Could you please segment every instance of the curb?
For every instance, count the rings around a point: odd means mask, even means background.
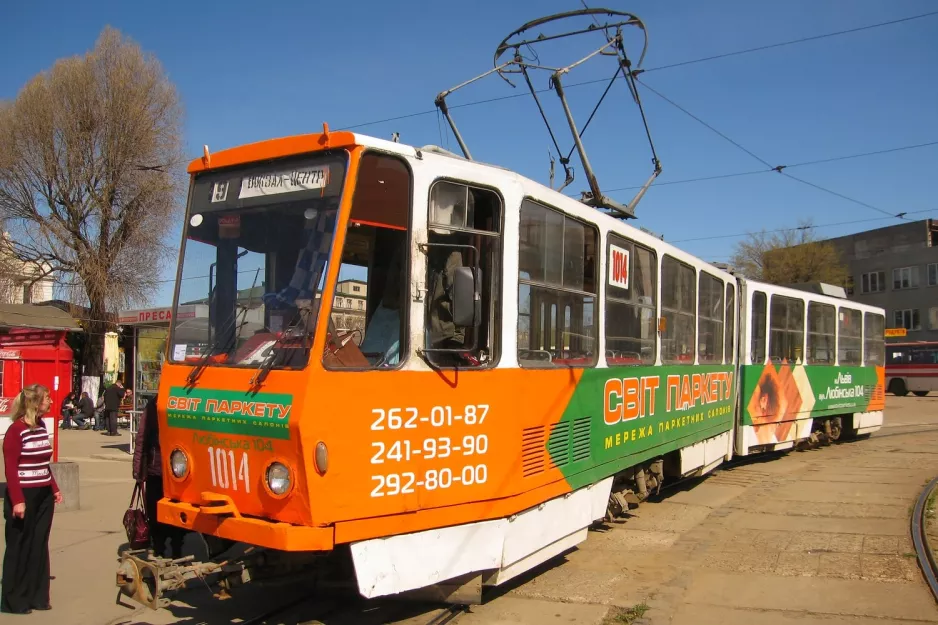
[[[129,455],[105,454],[91,454],[89,457],[93,459],[102,460],[114,461],[119,462],[132,462],[133,458]]]

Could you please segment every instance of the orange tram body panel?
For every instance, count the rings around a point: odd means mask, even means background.
[[[459,158],[436,147],[421,149],[328,128],[322,133],[279,139],[208,153],[188,167],[192,177],[174,306],[197,311],[174,319],[157,400],[166,492],[157,507],[160,521],[210,536],[282,552],[328,552],[347,544],[354,562],[359,590],[366,597],[398,593],[477,572],[488,586],[501,583],[583,541],[591,523],[620,514],[671,479],[706,473],[733,456],[791,447],[826,432],[829,437],[875,431],[882,424],[882,311],[843,300],[742,280],[633,227],[509,171]],[[823,306],[825,332],[856,338],[857,354],[819,347],[803,328]],[[786,326],[776,332],[777,301],[803,304],[787,309]],[[861,325],[842,325],[849,304]],[[757,314],[768,295],[770,313]],[[820,396],[840,384],[846,391]]]

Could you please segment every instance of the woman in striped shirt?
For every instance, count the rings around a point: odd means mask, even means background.
[[[51,407],[51,398],[47,388],[37,383],[24,388],[13,402],[13,423],[4,435],[3,450],[7,487],[4,503],[5,535],[6,549],[3,561],[0,612],[28,615],[33,609],[50,610],[50,566],[48,545],[55,503],[61,503],[62,496],[51,472],[50,463],[53,453],[48,434],[41,419]]]

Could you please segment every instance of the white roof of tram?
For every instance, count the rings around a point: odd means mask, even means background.
[[[735,277],[730,273],[626,222],[603,213],[596,209],[504,167],[468,159],[437,146],[427,146],[420,148],[361,134],[354,133],[356,144],[382,151],[417,159],[418,150],[422,161],[439,165],[456,175],[461,173],[480,183],[486,183],[502,189],[515,184],[523,195],[563,210],[572,216],[588,221],[607,231],[615,231],[637,242],[718,276],[725,281],[735,282]]]

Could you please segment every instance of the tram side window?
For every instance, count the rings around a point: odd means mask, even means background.
[[[885,324],[885,319],[883,315],[872,313],[865,313],[864,334],[864,365],[884,365],[885,361],[885,342],[884,338]]]
[[[323,356],[324,366],[329,369],[383,369],[396,367],[405,359],[407,352],[407,302],[408,236],[411,190],[410,172],[401,159],[367,152],[362,158],[343,249],[330,320],[330,332],[335,332],[340,340],[330,344]]]
[[[439,181],[432,186],[430,193],[427,256],[427,285],[424,357],[435,367],[485,367],[493,365],[498,359],[498,327],[499,319],[497,302],[501,282],[499,278],[502,208],[500,196],[494,191],[455,182]],[[477,269],[481,277],[479,288],[481,317],[475,327],[464,327],[454,324],[454,288],[456,271],[464,267]]]
[[[699,283],[698,324],[698,347],[700,363],[722,363],[724,315],[723,295],[724,283],[713,275],[701,271]]]
[[[735,289],[733,284],[729,283],[726,286],[726,323],[725,346],[725,363],[732,364],[735,360],[734,342],[735,336],[735,316],[736,312],[735,297]]]
[[[808,364],[835,364],[835,308],[831,305],[814,302],[809,302],[808,309],[808,329],[807,346]]]
[[[529,200],[523,200],[520,217],[518,354],[519,364],[524,367],[553,366],[593,366],[596,361],[596,261],[598,234],[596,228]]]
[[[655,251],[623,238],[610,235],[607,247],[607,265],[605,317],[606,357],[608,365],[654,364],[656,357],[657,327],[656,307],[657,257]]]
[[[696,299],[696,281],[694,268],[665,254],[662,263],[662,315],[665,326],[661,341],[662,363],[693,364],[695,359]]]
[[[766,355],[766,331],[767,309],[767,298],[765,293],[760,291],[754,291],[752,299],[752,319],[750,357],[752,364],[764,364]]]
[[[862,315],[860,311],[847,308],[841,308],[839,314],[838,341],[838,360],[840,365],[857,366],[862,363]]]
[[[804,333],[804,300],[774,295],[771,298],[770,323],[770,342],[769,351],[770,359],[774,362],[780,362],[785,361],[791,363],[801,362],[803,355]]]

